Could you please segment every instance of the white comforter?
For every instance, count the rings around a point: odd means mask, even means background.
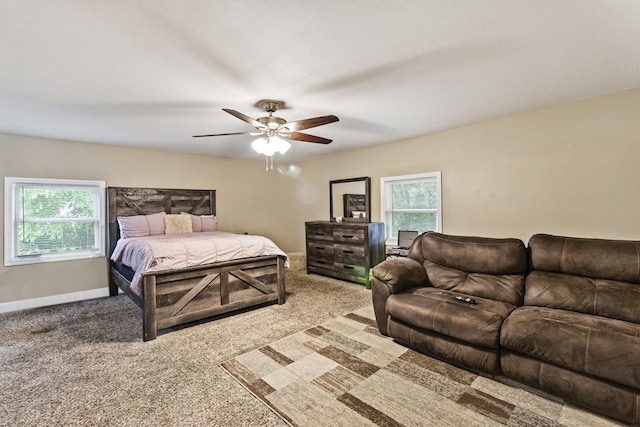
[[[289,266],[288,256],[268,238],[261,236],[237,234],[217,231],[218,232],[203,232],[183,234],[163,235],[122,239],[118,241],[111,257],[111,261],[120,262],[132,268],[135,272],[131,285],[131,290],[139,296],[141,293],[141,278],[144,273],[158,271],[171,270],[217,262],[268,255],[281,255],[285,257],[285,267]]]

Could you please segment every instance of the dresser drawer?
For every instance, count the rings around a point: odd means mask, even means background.
[[[364,266],[357,265],[353,265],[340,262],[334,262],[334,270],[342,275],[346,275],[354,277],[364,277],[366,270]]]
[[[337,227],[333,229],[333,238],[334,242],[339,243],[356,243],[361,244],[365,242],[365,228],[347,227]]]
[[[341,263],[361,266],[365,267],[365,247],[362,245],[356,245],[340,244],[336,243],[333,250],[334,260]]]
[[[333,227],[329,225],[313,224],[309,224],[306,229],[307,239],[312,240],[328,241],[331,242],[333,241]]]
[[[329,260],[333,262],[334,250],[334,246],[331,242],[315,241],[307,241],[307,256],[313,258],[320,258]]]
[[[309,257],[308,256],[307,261],[308,266],[319,267],[324,269],[331,270],[334,268],[334,263],[332,259],[328,259],[324,257]]]

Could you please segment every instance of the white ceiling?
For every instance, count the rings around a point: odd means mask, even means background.
[[[261,158],[250,149],[251,135],[193,139],[194,134],[252,131],[249,125],[220,110],[227,107],[256,118],[265,114],[253,105],[261,98],[283,99],[289,108],[276,113],[289,121],[335,113],[341,121],[304,131],[335,140],[328,146],[294,141],[284,160],[299,161],[328,153],[392,141],[640,86],[640,1],[608,0],[404,0],[400,1],[378,0],[179,0],[0,0],[0,133],[24,135],[180,151],[230,157]]]

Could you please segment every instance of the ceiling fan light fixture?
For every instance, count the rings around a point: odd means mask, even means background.
[[[277,151],[281,154],[285,154],[290,148],[291,144],[284,140],[275,136],[271,137],[265,138],[259,138],[255,140],[252,144],[252,148],[257,152],[266,156],[273,156]]]
[[[255,151],[265,156],[265,170],[268,171],[273,169],[273,155],[277,152],[284,155],[292,145],[290,143],[276,136],[266,136],[255,140],[251,145]]]
[[[291,148],[291,144],[285,140],[280,138],[276,136],[272,136],[270,140],[269,144],[272,144],[275,150],[281,154],[284,154]]]
[[[275,154],[275,150],[272,145],[270,145],[267,138],[257,138],[251,145],[254,150],[258,153],[267,156],[271,156]]]

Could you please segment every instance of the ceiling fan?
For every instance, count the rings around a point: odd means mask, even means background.
[[[262,137],[255,140],[252,144],[254,150],[266,156],[267,170],[273,169],[273,153],[278,152],[284,154],[291,146],[285,139],[324,144],[329,144],[333,140],[300,132],[299,131],[335,122],[339,120],[335,115],[329,115],[289,122],[282,118],[272,115],[279,109],[285,108],[285,101],[264,99],[257,102],[256,106],[263,109],[269,115],[255,119],[235,110],[223,108],[224,111],[240,119],[257,129],[252,132],[238,132],[217,134],[195,135],[193,137],[205,137],[239,135],[247,134]]]
[[[246,134],[263,137],[255,141],[252,145],[255,150],[270,158],[277,150],[283,154],[290,148],[290,144],[280,138],[323,144],[329,144],[333,140],[300,132],[299,131],[335,122],[340,119],[334,115],[329,115],[289,122],[282,118],[272,115],[279,109],[285,108],[284,101],[266,99],[258,101],[255,105],[263,109],[269,115],[255,119],[235,110],[224,108],[222,110],[240,119],[257,129],[252,132],[237,132],[216,134],[194,135],[194,137],[205,137],[239,135]]]

